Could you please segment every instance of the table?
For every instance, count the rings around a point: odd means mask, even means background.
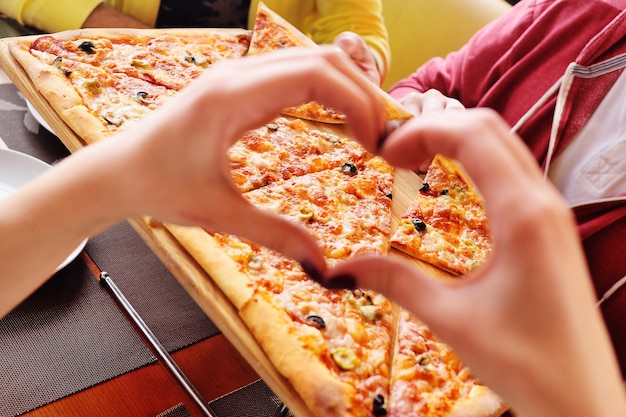
[[[0,322],[0,415],[51,416],[203,416],[201,411],[163,364],[156,360],[153,352],[121,308],[96,278],[101,270],[106,270],[154,332],[195,387],[219,417],[250,416],[273,416],[283,405],[220,331],[194,302],[128,223],[123,223],[90,240],[80,256]],[[0,135],[10,148],[30,154],[50,163],[66,156],[70,153],[55,136],[41,127],[28,110],[24,98],[6,75],[0,71]]]

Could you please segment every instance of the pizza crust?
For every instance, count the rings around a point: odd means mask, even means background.
[[[164,224],[167,229],[212,278],[236,308],[244,322],[274,366],[290,383],[311,410],[323,410],[323,415],[331,417],[338,416],[349,416],[350,400],[354,395],[354,388],[338,380],[314,352],[306,347],[297,339],[293,321],[286,315],[285,311],[278,308],[266,297],[254,291],[247,276],[240,271],[235,261],[226,254],[212,236],[201,228]]]
[[[315,410],[316,414],[329,417],[350,416],[350,403],[355,394],[354,388],[338,379],[320,359],[310,347],[297,338],[293,322],[286,314],[284,310],[278,308],[264,295],[257,293],[240,309],[240,315],[275,367],[291,384],[311,410]],[[310,342],[315,345],[315,340]]]
[[[81,96],[82,92],[53,65],[43,62],[30,51],[31,45],[38,39],[47,35],[16,38],[7,43],[9,51],[12,56],[26,73],[34,86],[47,101],[62,121],[73,130],[75,134],[88,145],[109,136],[118,130],[110,126],[102,119],[106,116],[96,114],[97,110],[88,107],[89,103],[85,104],[86,97]],[[151,39],[167,34],[184,38],[192,43],[195,37],[201,38],[211,34],[249,40],[252,31],[237,29],[170,29],[166,30],[156,29],[108,29],[96,28],[64,31],[50,35],[55,41],[70,42],[80,39],[95,39],[100,38],[122,43],[126,41],[138,45],[144,44]],[[146,106],[136,106],[142,109]],[[76,72],[82,75],[81,71]]]
[[[253,296],[254,292],[250,284],[250,280],[239,268],[236,262],[223,251],[213,237],[202,228],[181,226],[169,224],[165,224],[166,228],[200,265],[205,270],[233,304],[237,310],[241,310],[249,301]]]

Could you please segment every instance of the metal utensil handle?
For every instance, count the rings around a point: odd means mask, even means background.
[[[193,399],[206,417],[218,417],[210,408],[208,404],[186,376],[141,317],[112,280],[107,272],[101,271],[99,280],[113,295],[122,306],[149,342],[155,351],[159,359],[164,362],[166,366]]]

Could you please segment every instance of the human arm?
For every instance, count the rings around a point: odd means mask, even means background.
[[[599,311],[571,211],[555,189],[544,179],[533,158],[519,138],[509,133],[509,127],[495,113],[485,110],[469,110],[435,114],[411,120],[390,135],[380,150],[382,156],[397,167],[414,168],[438,152],[461,162],[484,196],[493,239],[493,252],[487,263],[465,279],[453,284],[437,282],[409,264],[388,258],[367,257],[342,264],[331,270],[332,277],[344,276],[340,282],[379,291],[411,310],[452,347],[480,379],[504,398],[517,417],[570,416],[624,416],[626,400],[615,356]],[[325,283],[332,286],[332,279]]]
[[[88,16],[83,22],[81,27],[86,28],[94,27],[109,28],[119,27],[122,28],[149,28],[152,27],[124,13],[105,3],[100,3]]]
[[[237,234],[282,251],[295,259],[323,270],[324,260],[315,243],[307,232],[286,221],[254,208],[245,201],[231,179],[226,154],[228,147],[247,130],[258,126],[276,116],[282,108],[311,100],[318,101],[342,110],[347,114],[355,136],[369,142],[376,140],[384,128],[383,106],[376,88],[367,81],[345,55],[331,47],[314,49],[291,48],[260,56],[220,62],[145,120],[117,135],[88,146],[70,156],[12,196],[0,202],[0,236],[11,236],[0,240],[0,317],[6,313],[47,279],[58,265],[85,237],[93,235],[127,218],[146,215],[171,223],[193,225]]]

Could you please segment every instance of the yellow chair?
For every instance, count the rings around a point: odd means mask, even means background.
[[[509,10],[511,6],[504,0],[383,0],[383,13],[389,34],[392,58],[390,70],[383,86],[386,90],[397,81],[410,75],[422,64],[429,59],[436,56],[443,56],[460,48],[477,30]]]

